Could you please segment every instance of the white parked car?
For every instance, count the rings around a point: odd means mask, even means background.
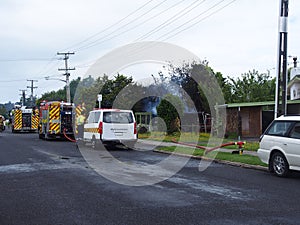
[[[84,133],[83,137],[84,141],[92,143],[92,147],[96,147],[100,143],[106,144],[110,144],[122,143],[130,147],[132,147],[137,140],[137,130],[135,118],[133,112],[130,110],[108,109],[98,109],[90,112],[86,124],[84,124]]]
[[[269,165],[269,170],[274,173],[278,176],[282,177],[287,176],[290,170],[295,170],[300,171],[300,116],[281,116],[273,121],[262,136],[260,142],[260,147],[257,152],[260,159],[265,163]]]

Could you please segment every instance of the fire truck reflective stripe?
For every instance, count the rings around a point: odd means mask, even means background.
[[[78,121],[77,120],[77,118],[82,114],[83,108],[81,106],[77,106],[75,110],[76,112],[75,118],[76,117],[75,121]],[[78,126],[77,122],[75,124],[75,134],[76,134],[80,133],[78,131]]]
[[[81,115],[81,114],[83,110],[81,106],[77,106],[76,109],[76,116]]]
[[[60,131],[60,124],[56,123],[53,123],[49,124],[49,132],[52,133],[59,133]]]
[[[84,128],[84,132],[97,133],[98,133],[98,128]]]
[[[34,116],[32,116],[31,127],[33,129],[38,129],[39,119],[39,117],[37,116],[32,115]]]
[[[15,111],[14,120],[14,129],[22,129],[22,112],[21,110],[17,110]]]
[[[53,106],[55,107],[50,107],[49,112],[49,133],[59,133],[60,131],[60,107],[57,105]]]
[[[53,107],[55,108],[51,108],[49,111],[49,120],[55,120],[59,119],[60,115],[60,108],[58,107]]]

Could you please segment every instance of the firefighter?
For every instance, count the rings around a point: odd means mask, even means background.
[[[81,114],[77,117],[77,121],[76,121],[78,128],[78,139],[82,139],[83,137],[84,128],[85,116],[82,114]]]
[[[84,125],[84,124],[86,117],[86,111],[85,104],[83,101],[83,103],[78,105],[76,108],[76,126],[77,132],[76,130],[77,135],[77,139],[79,140],[83,139]]]

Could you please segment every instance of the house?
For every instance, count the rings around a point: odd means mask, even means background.
[[[274,119],[274,113],[275,101],[268,101],[266,102],[259,102],[239,103],[227,104],[226,107],[227,118],[226,119],[226,134],[244,138],[259,138],[268,126]],[[287,108],[288,114],[294,114],[300,115],[300,99],[295,100],[288,100],[287,104]]]
[[[290,95],[290,99],[293,100],[300,99],[300,69],[299,67],[295,67],[291,69],[290,76],[290,82],[288,84],[288,92]]]

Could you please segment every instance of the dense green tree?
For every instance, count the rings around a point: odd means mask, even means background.
[[[0,107],[0,115],[5,116],[3,117],[8,118],[8,114],[6,109],[2,104]]]
[[[112,108],[114,102],[119,93],[128,85],[132,84],[133,80],[132,77],[127,77],[123,75],[118,74],[113,78],[115,79],[111,79],[104,83],[103,87],[101,89],[100,94],[102,94],[102,107],[105,108]]]
[[[66,94],[66,87],[62,88],[64,89],[60,89],[56,91],[47,92],[42,95],[41,98],[37,99],[36,102],[38,106],[42,100],[43,102],[44,100],[49,101],[67,101]],[[76,80],[72,80],[70,83],[70,88],[71,100],[73,103],[74,96],[78,85],[80,81],[80,77],[79,76]]]
[[[171,64],[168,65],[168,75],[163,76],[165,77],[163,82],[168,82],[168,79],[165,79],[167,77],[169,77],[171,82],[175,83],[180,87],[181,91],[179,95],[184,103],[187,109],[192,109],[195,107],[198,112],[204,112],[211,113],[211,103],[219,103],[224,101],[224,99],[215,99],[219,96],[219,92],[223,92],[224,98],[229,100],[231,95],[230,86],[227,81],[220,72],[215,73],[212,68],[208,66],[208,61],[197,62],[195,61],[191,63],[184,63],[180,66],[176,66]],[[216,96],[216,91],[218,93]],[[160,77],[162,76],[160,73]]]
[[[161,101],[157,108],[157,112],[159,117],[162,118],[166,125],[167,133],[170,134],[180,131],[180,118],[183,114],[183,105],[181,100],[178,96],[170,95],[172,94],[167,94]]]
[[[270,73],[260,73],[256,70],[252,70],[247,73],[242,74],[241,77],[235,78],[229,78],[231,89],[232,96],[231,99],[231,103],[246,102],[251,102],[270,101],[274,100],[276,84],[275,83],[275,79],[271,78]]]

